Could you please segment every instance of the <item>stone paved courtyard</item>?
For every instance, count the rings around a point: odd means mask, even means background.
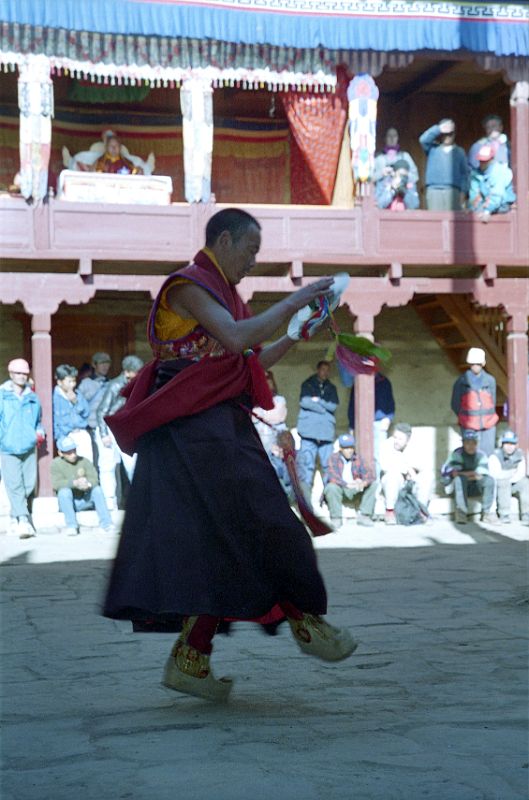
[[[172,636],[131,634],[128,625],[103,619],[97,612],[117,539],[87,528],[74,540],[53,529],[25,542],[2,534],[3,562],[2,622],[3,766],[2,800],[177,800],[333,800],[353,798],[357,800],[526,800],[528,795],[527,544],[529,529],[517,525],[495,530],[475,524],[458,530],[449,522],[437,521],[431,526],[361,529],[349,522],[341,532],[316,541],[330,596],[329,619],[354,631],[361,644],[352,659],[330,666],[301,655],[284,627],[274,640],[250,624],[238,624],[232,637],[218,637],[213,662],[217,674],[236,678],[230,704],[221,708],[162,690],[158,683]]]

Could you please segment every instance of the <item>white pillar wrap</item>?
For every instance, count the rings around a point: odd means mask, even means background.
[[[48,195],[48,172],[50,156],[53,109],[53,86],[50,74],[50,61],[45,55],[27,55],[19,66],[18,93],[20,116],[20,186],[23,197],[38,202]]]
[[[183,82],[180,94],[180,98],[183,122],[184,171],[185,179],[185,197],[187,202],[206,202],[210,199],[211,191],[211,172],[213,141],[213,93],[211,82],[200,78],[193,77]]]

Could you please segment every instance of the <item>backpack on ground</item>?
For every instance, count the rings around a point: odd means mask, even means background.
[[[408,526],[418,524],[422,524],[428,519],[429,515],[427,508],[418,500],[413,491],[414,487],[414,483],[408,479],[399,492],[394,509],[397,524]]]

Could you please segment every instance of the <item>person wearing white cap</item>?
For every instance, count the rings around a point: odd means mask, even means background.
[[[469,429],[479,432],[479,447],[488,457],[494,452],[496,425],[499,418],[495,411],[496,399],[496,379],[484,369],[486,361],[486,355],[483,349],[476,347],[471,347],[468,352],[466,360],[469,367],[454,383],[451,401],[451,409],[457,416],[462,436],[464,431]]]
[[[22,538],[28,538],[36,534],[29,518],[28,499],[35,489],[37,478],[37,445],[44,441],[45,434],[41,424],[42,411],[39,399],[31,387],[29,379],[30,369],[28,362],[20,357],[9,361],[8,368],[9,379],[0,386],[0,460],[2,475],[11,510],[11,516],[15,523],[15,532]]]
[[[484,223],[489,219],[491,214],[508,212],[516,199],[516,195],[513,189],[513,172],[507,164],[500,164],[495,160],[494,149],[490,144],[484,144],[479,149],[476,156],[479,166],[471,171],[469,197],[469,209],[481,215],[481,219]]]

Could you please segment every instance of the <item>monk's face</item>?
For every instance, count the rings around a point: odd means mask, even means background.
[[[106,146],[106,150],[109,156],[113,158],[119,157],[120,153],[120,145],[119,141],[115,138],[108,138]]]
[[[249,274],[256,264],[256,257],[261,245],[261,233],[256,226],[252,225],[235,241],[229,231],[223,231],[217,241],[214,250],[220,265],[228,281],[233,285],[238,284],[243,278]]]

